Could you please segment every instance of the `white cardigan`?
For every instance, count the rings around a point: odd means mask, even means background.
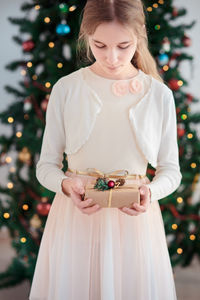
[[[77,152],[89,137],[94,126],[97,114],[101,112],[102,101],[94,90],[85,81],[81,68],[59,79],[53,87],[50,97],[46,113],[46,124],[44,132],[41,151],[39,160],[36,166],[36,177],[41,184],[48,189],[54,192],[59,192],[63,194],[61,185],[63,178],[68,178],[61,169],[62,167],[63,152],[70,154]],[[179,187],[182,177],[179,164],[179,156],[177,138],[177,124],[175,104],[172,91],[164,84],[149,75],[151,79],[151,84],[149,90],[139,102],[129,109],[129,118],[140,149],[150,164],[156,169],[154,178],[151,183],[147,184],[151,191],[151,201],[159,200],[169,195]]]

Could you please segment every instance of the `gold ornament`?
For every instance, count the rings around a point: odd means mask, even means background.
[[[48,197],[41,197],[41,202],[43,203],[47,203],[48,201]]]
[[[36,229],[41,227],[42,223],[38,215],[36,214],[34,214],[30,221],[30,225],[34,228],[36,228]]]
[[[30,164],[31,159],[31,155],[27,147],[23,147],[22,149],[23,150],[19,152],[18,156],[19,160],[23,162],[28,164],[29,162]]]

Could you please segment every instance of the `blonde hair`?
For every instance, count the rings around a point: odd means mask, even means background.
[[[164,82],[162,78],[159,74],[155,60],[151,54],[148,48],[148,40],[145,22],[144,5],[141,0],[88,0],[82,12],[82,21],[80,27],[79,35],[77,41],[77,47],[76,49],[79,62],[93,63],[95,59],[90,48],[88,40],[88,36],[94,34],[97,26],[104,22],[109,22],[116,21],[126,27],[128,30],[136,35],[138,39],[137,48],[131,62],[135,67],[140,69],[147,74],[162,82]]]

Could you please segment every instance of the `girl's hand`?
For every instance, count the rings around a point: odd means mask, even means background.
[[[87,198],[87,199],[83,201],[81,195],[84,194],[85,191],[83,183],[80,177],[76,176],[71,178],[65,179],[63,180],[62,185],[63,192],[69,197],[70,197],[76,206],[77,207],[81,210],[82,213],[90,215],[90,214],[95,213],[95,212],[100,210],[102,208],[98,206],[100,205],[91,205],[90,207],[90,202],[91,204],[92,200],[91,198]]]
[[[133,208],[126,208],[128,207],[119,208],[121,211],[127,213],[127,214],[132,216],[136,216],[147,211],[148,207],[150,203],[151,192],[149,188],[145,185],[141,185],[139,188],[140,194],[140,205],[136,203],[133,204]]]

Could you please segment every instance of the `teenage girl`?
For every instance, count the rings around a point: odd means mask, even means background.
[[[78,42],[81,56],[88,59],[90,64],[59,79],[54,86],[50,96],[46,114],[46,123],[40,157],[36,167],[36,177],[43,186],[56,193],[48,217],[41,242],[29,298],[32,300],[177,300],[173,274],[169,256],[162,216],[158,200],[167,196],[177,189],[181,180],[178,152],[175,103],[172,92],[164,83],[157,70],[155,61],[149,52],[143,4],[138,0],[88,0],[84,9]],[[91,204],[92,199],[82,200],[86,184],[98,177],[110,174],[110,178],[120,170],[125,179],[125,184],[138,183],[140,192],[140,204],[136,204],[129,208],[104,208]],[[157,169],[151,183],[146,175],[148,162]],[[67,153],[68,169],[64,174],[62,169],[63,152]],[[128,170],[128,176],[124,175],[123,170]]]

